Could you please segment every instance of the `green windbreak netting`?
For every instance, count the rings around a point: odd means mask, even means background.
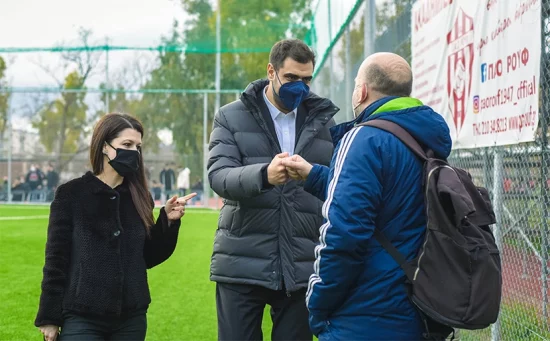
[[[82,173],[87,167],[87,148],[94,122],[108,111],[128,112],[140,118],[146,127],[144,142],[152,180],[157,178],[162,166],[169,162],[175,162],[190,168],[193,181],[206,184],[208,180],[203,176],[206,141],[215,111],[220,107],[236,99],[249,82],[265,76],[269,53],[274,43],[284,38],[293,37],[311,42],[312,9],[316,0],[220,0],[219,43],[216,29],[218,12],[215,0],[179,0],[173,2],[182,9],[173,18],[164,11],[164,28],[151,33],[144,29],[133,32],[112,21],[99,22],[93,27],[79,27],[78,20],[72,30],[61,32],[48,41],[38,39],[20,40],[10,39],[11,35],[0,35],[0,176],[9,178],[11,184],[28,171],[31,163],[42,164],[53,161],[64,181]],[[122,17],[126,16],[125,8],[109,8]],[[48,6],[44,6],[44,18],[50,14]],[[19,11],[8,14],[19,18]],[[135,21],[150,19],[136,16]],[[73,20],[70,12],[66,12],[68,20]],[[218,57],[220,67],[217,75],[216,68]],[[216,79],[220,80],[218,90]]]
[[[282,38],[287,34],[303,39],[310,36],[308,30],[309,25],[284,22],[279,22],[280,18],[272,18],[266,16],[265,22],[257,19],[242,21],[236,27],[224,28],[221,37],[220,53],[264,53],[269,52],[274,42]],[[53,52],[57,53],[66,52],[131,51],[146,51],[164,53],[170,52],[179,53],[217,54],[216,39],[214,32],[207,32],[198,39],[172,39],[161,45],[151,46],[133,46],[101,44],[85,46],[70,46],[62,45],[47,47],[0,47],[0,53],[26,53]],[[233,25],[233,19],[227,19],[225,24]]]
[[[86,88],[88,92],[119,92],[123,91],[156,92],[163,90],[170,92],[184,92],[188,90],[204,89],[213,90],[215,86],[216,53],[221,51],[221,89],[242,89],[251,81],[265,76],[265,69],[270,50],[275,42],[284,38],[293,37],[311,41],[312,6],[317,0],[269,0],[261,1],[221,0],[219,46],[217,38],[217,13],[216,1],[200,0],[181,0],[181,6],[185,16],[181,18],[166,18],[166,22],[174,19],[173,27],[155,39],[142,39],[117,35],[116,29],[106,37],[98,35],[86,28],[73,32],[68,32],[56,42],[44,45],[19,43],[15,46],[4,46],[0,38],[0,57],[5,61],[7,74],[12,81],[0,87],[0,92],[52,92],[61,88],[80,89]],[[76,72],[83,80],[72,87],[65,78],[72,72]]]
[[[79,34],[67,33],[74,38],[46,46],[0,46],[0,57],[7,59],[14,57],[10,66],[38,74],[34,82],[18,81],[11,85],[12,89],[24,87],[35,88],[51,83],[43,73],[47,67],[49,78],[63,78],[61,65],[84,61],[93,66],[96,75],[99,67],[104,81],[86,79],[87,88],[105,91],[125,89],[137,89],[136,85],[121,79],[117,87],[111,85],[122,67],[125,73],[134,71],[141,74],[154,71],[154,66],[175,58],[183,59],[182,64],[212,77],[215,64],[215,53],[222,52],[222,88],[242,88],[248,82],[263,75],[269,51],[275,42],[286,37],[303,38],[317,53],[318,69],[325,63],[330,51],[361,4],[362,0],[268,0],[264,1],[224,0],[221,7],[219,49],[216,38],[217,8],[208,0],[183,0],[182,7],[190,16],[182,21],[174,21],[173,29],[158,37],[159,44],[128,44],[124,37],[118,37],[114,34],[105,38],[96,37],[92,31],[81,30]],[[191,89],[211,88],[211,81],[193,85]],[[236,77],[225,75],[232,72]],[[175,89],[172,86],[159,88]],[[210,65],[210,71],[206,70],[206,65]],[[231,78],[240,80],[235,82]]]

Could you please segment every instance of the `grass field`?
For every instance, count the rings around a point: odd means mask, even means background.
[[[183,220],[177,248],[171,258],[164,263],[149,271],[149,279],[152,301],[148,314],[148,340],[217,340],[217,333],[215,299],[215,284],[209,281],[209,266],[213,239],[218,217],[217,212],[190,208]],[[41,336],[33,324],[37,310],[40,291],[49,210],[48,206],[0,206],[0,341],[41,340]],[[502,334],[505,340],[550,340],[550,335],[542,323],[541,314],[534,308],[526,307],[524,302],[519,305],[503,304],[501,317],[503,321]],[[490,340],[490,329],[477,332],[465,332],[460,334],[464,340]],[[268,309],[264,313],[264,340],[270,340],[271,324]]]
[[[149,279],[152,301],[148,314],[148,340],[217,340],[217,333],[215,298],[215,285],[209,281],[209,266],[213,240],[218,218],[217,212],[211,211],[189,209],[183,219],[177,248],[172,257],[164,263],[149,271]],[[45,206],[0,206],[0,303],[0,340],[41,340],[40,334],[33,324],[38,305],[43,266],[49,208]],[[264,314],[264,339],[269,339],[271,326],[268,310]]]

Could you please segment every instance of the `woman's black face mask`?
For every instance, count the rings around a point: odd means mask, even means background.
[[[140,152],[136,150],[131,150],[118,148],[114,148],[111,144],[107,142],[110,147],[116,150],[116,157],[112,159],[109,159],[109,163],[117,173],[124,177],[130,175],[137,173],[139,169],[139,162]]]

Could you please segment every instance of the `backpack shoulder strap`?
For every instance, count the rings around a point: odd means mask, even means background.
[[[427,161],[428,157],[427,153],[423,149],[413,136],[410,135],[407,131],[397,124],[393,122],[387,120],[379,119],[375,119],[356,125],[359,126],[370,126],[378,128],[391,133],[404,143],[413,153],[423,161]]]
[[[398,264],[402,269],[407,277],[407,278],[412,284],[414,276],[414,269],[412,265],[408,262],[403,254],[396,249],[393,245],[378,228],[375,228],[373,233],[375,238],[382,246],[392,257]]]
[[[360,124],[357,126],[371,126],[391,133],[404,143],[415,155],[423,161],[428,161],[428,155],[416,140],[415,138],[411,136],[408,132],[397,124],[387,120],[379,119],[375,119]],[[373,234],[375,238],[392,257],[403,270],[408,279],[412,284],[414,276],[414,267],[406,259],[404,255],[400,252],[397,249],[378,228],[375,228]]]

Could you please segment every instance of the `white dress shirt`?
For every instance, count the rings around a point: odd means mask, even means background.
[[[266,94],[267,85],[263,92],[264,100],[270,112],[274,125],[277,136],[282,152],[287,152],[291,155],[293,155],[294,151],[296,132],[296,109],[286,114],[280,111],[271,103]]]

